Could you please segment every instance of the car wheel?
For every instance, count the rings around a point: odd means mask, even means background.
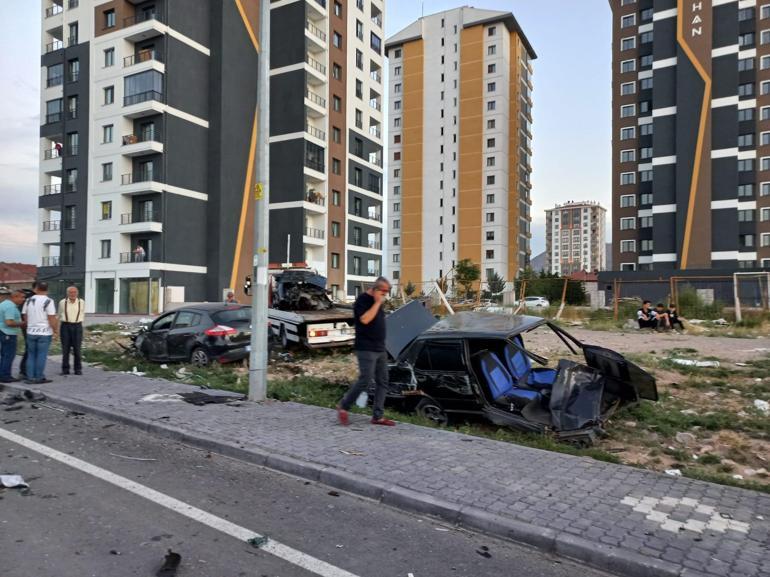
[[[439,403],[429,398],[424,398],[416,406],[415,411],[418,415],[431,421],[439,425],[443,426],[448,424],[448,416]]]
[[[212,360],[210,355],[204,348],[200,347],[196,347],[191,353],[190,358],[190,362],[194,365],[198,367],[205,367],[211,364]]]

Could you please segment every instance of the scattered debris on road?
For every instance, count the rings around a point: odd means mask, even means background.
[[[169,548],[164,560],[163,564],[157,572],[155,577],[175,577],[177,574],[177,570],[181,562],[181,555],[172,551]]]
[[[157,461],[157,459],[153,458],[147,458],[135,457],[117,454],[111,453],[108,454],[110,455],[119,458],[136,461],[147,461],[145,462],[153,461]]]
[[[223,391],[212,391],[210,392],[199,392],[181,393],[179,396],[186,402],[195,405],[200,406],[208,404],[221,404],[246,400],[245,396],[240,394],[230,393]]]
[[[670,362],[683,366],[691,366],[701,368],[720,368],[720,362],[711,360],[707,361],[699,361],[692,359],[672,358]]]
[[[265,535],[254,537],[248,540],[247,543],[256,548],[261,548],[265,546],[269,541],[269,537]]]
[[[24,480],[21,475],[0,475],[0,486],[7,488],[28,488],[29,486]]]

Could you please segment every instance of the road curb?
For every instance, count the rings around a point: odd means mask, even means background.
[[[430,495],[399,486],[357,476],[342,470],[298,459],[290,456],[252,448],[247,449],[238,443],[211,439],[160,421],[125,415],[115,410],[92,407],[79,400],[40,391],[51,401],[70,410],[87,413],[204,450],[213,452],[282,473],[288,474],[383,503],[394,508],[418,514],[429,515],[463,528],[480,531],[490,535],[533,547],[544,552],[582,562],[593,567],[626,577],[679,577],[694,575],[692,572],[672,563],[592,541],[567,532],[561,532],[493,514],[474,507],[461,506]],[[35,389],[6,383],[0,391],[21,392]]]

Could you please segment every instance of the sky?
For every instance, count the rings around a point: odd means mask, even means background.
[[[537,53],[534,75],[532,209],[532,256],[545,249],[545,209],[570,200],[595,200],[610,208],[611,188],[611,16],[607,0],[476,0],[471,3],[476,8],[512,11]],[[4,89],[0,91],[0,261],[35,263],[36,259],[39,144],[40,36],[41,3],[37,0],[18,2],[0,0],[0,65]],[[460,0],[424,0],[422,8],[420,0],[385,0],[386,39],[419,17],[422,9],[426,15],[464,5]]]

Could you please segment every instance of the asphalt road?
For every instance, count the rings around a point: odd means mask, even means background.
[[[169,441],[95,417],[74,415],[48,408],[34,409],[25,404],[25,409],[0,413],[0,434],[10,432],[141,485],[132,492],[98,477],[98,473],[85,472],[0,436],[0,474],[22,474],[30,485],[30,490],[0,489],[0,574],[4,577],[114,577],[155,575],[168,548],[183,556],[177,577],[208,576],[302,577],[334,574],[307,570],[284,558],[279,558],[204,523],[188,518],[150,499],[157,492],[203,510],[220,519],[268,536],[271,543],[277,542],[359,577],[535,576],[550,577],[572,576],[601,577],[605,574],[514,544],[445,526],[437,521],[406,514],[355,496],[332,493],[325,487]]]

